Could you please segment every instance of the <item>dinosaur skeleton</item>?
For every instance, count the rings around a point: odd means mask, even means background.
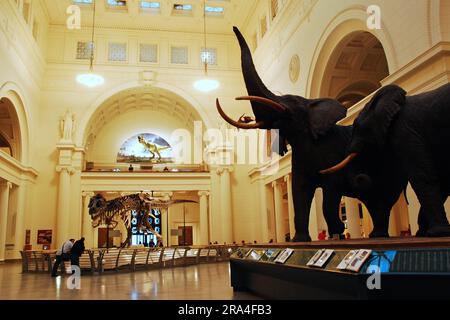
[[[138,141],[144,146],[145,150],[149,151],[151,154],[151,155],[150,159],[154,159],[156,155],[158,156],[158,160],[162,160],[160,159],[162,158],[160,152],[167,149],[171,149],[170,148],[169,146],[164,146],[162,147],[155,144],[149,142],[145,140],[143,136],[138,136]]]
[[[118,224],[118,218],[122,220],[127,230],[127,239],[122,243],[121,247],[125,247],[129,242],[132,236],[131,227],[131,222],[133,218],[132,212],[135,211],[137,220],[137,230],[144,232],[146,231],[153,234],[157,237],[159,243],[162,241],[162,236],[157,232],[153,228],[149,222],[149,217],[156,218],[152,213],[152,209],[163,209],[167,208],[171,205],[179,203],[196,203],[195,201],[187,200],[167,200],[154,197],[146,193],[141,193],[124,196],[108,201],[99,193],[91,199],[89,203],[89,211],[92,221],[92,225],[95,229],[101,225],[107,225],[109,229],[114,229]]]

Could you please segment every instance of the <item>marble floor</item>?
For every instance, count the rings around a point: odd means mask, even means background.
[[[68,290],[67,283],[68,276],[51,278],[49,274],[37,273],[21,274],[21,263],[7,263],[0,265],[0,300],[245,300],[259,299],[258,297],[247,293],[234,293],[230,283],[230,272],[229,263],[206,264],[184,267],[138,271],[134,273],[118,272],[109,272],[103,275],[82,275],[81,280],[81,289]]]

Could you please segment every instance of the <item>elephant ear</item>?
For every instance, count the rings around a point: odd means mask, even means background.
[[[370,133],[374,141],[379,148],[382,148],[386,142],[388,133],[392,123],[405,104],[406,100],[406,91],[400,87],[395,85],[390,85],[380,89],[362,111],[360,116],[363,121],[357,121],[360,128],[358,128]]]
[[[314,100],[310,100],[308,112],[309,127],[314,138],[317,139],[321,136],[325,135],[336,123],[346,117],[347,109],[342,105],[338,101],[330,99],[318,99]]]

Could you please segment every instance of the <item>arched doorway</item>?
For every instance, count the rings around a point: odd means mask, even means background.
[[[345,107],[350,107],[381,87],[381,81],[389,75],[388,63],[384,49],[380,41],[372,34],[366,31],[356,31],[349,34],[341,40],[334,50],[328,61],[325,71],[320,92],[320,96],[334,98],[341,102]]]
[[[22,152],[21,133],[19,119],[15,108],[13,104],[10,99],[3,97],[5,98],[0,99],[0,150],[19,161],[21,161],[22,156]]]

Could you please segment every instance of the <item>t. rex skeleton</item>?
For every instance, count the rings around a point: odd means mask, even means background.
[[[129,242],[132,234],[131,229],[132,211],[137,211],[137,230],[150,232],[156,236],[160,243],[163,237],[157,232],[153,228],[149,222],[149,217],[156,218],[152,213],[152,209],[161,209],[168,208],[170,205],[178,203],[195,203],[195,201],[187,200],[167,200],[154,197],[146,193],[141,193],[124,196],[108,201],[99,193],[91,199],[89,203],[89,211],[92,221],[92,226],[95,228],[103,224],[108,226],[108,228],[114,229],[118,224],[118,219],[121,218],[127,230],[127,239],[122,243],[122,247],[126,246]]]
[[[160,152],[167,149],[170,149],[170,147],[168,146],[161,147],[149,142],[145,140],[143,136],[138,136],[139,143],[141,143],[144,147],[145,149],[151,153],[151,155],[150,159],[154,159],[156,155],[158,156],[158,160],[161,160],[161,156]]]

